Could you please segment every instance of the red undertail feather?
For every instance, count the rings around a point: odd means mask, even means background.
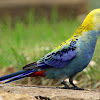
[[[45,77],[45,71],[37,71],[37,72],[30,74],[29,77],[37,77],[38,76]]]

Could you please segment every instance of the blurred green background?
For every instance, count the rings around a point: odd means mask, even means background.
[[[88,0],[89,9],[93,9],[100,8],[100,0],[94,0],[96,1],[92,0]]]
[[[2,76],[22,69],[22,67],[29,63],[33,62],[39,59],[47,53],[54,49],[57,46],[62,42],[68,39],[75,31],[82,22],[84,19],[87,13],[93,9],[98,8],[100,3],[99,4],[100,0],[95,0],[95,4],[93,0],[89,0],[87,3],[87,0],[70,0],[70,2],[66,2],[69,0],[65,0],[65,3],[53,2],[56,0],[46,0],[50,3],[41,2],[43,3],[30,2],[30,0],[25,3],[24,1],[20,3],[20,1],[19,1],[15,4],[10,0],[8,0],[8,6],[5,0],[4,1],[0,0],[0,5],[2,5],[0,9],[0,61],[0,70],[1,68],[0,76]],[[96,47],[94,55],[90,63],[87,68],[76,76],[74,81],[78,86],[88,88],[99,88],[100,86],[100,55],[99,57],[100,51],[100,36],[99,38]],[[17,85],[18,84],[26,84],[30,85],[34,84],[41,85],[47,85],[60,86],[60,84],[58,80],[51,80],[43,78],[37,77],[39,78],[29,78],[16,82]],[[12,6],[16,5],[16,7]],[[66,81],[68,81],[67,78]]]

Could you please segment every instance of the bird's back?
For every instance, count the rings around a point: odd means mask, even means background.
[[[97,39],[98,36],[100,32],[98,31],[93,31],[93,30],[86,32],[79,36],[77,35],[76,37],[75,34],[68,40],[67,39],[67,43],[63,45],[58,46],[55,50],[56,52],[56,50],[58,51],[62,49],[63,48],[68,48],[71,44],[72,42],[75,49],[75,52],[77,52],[77,54],[75,58],[64,67],[60,69],[51,68],[46,71],[46,74],[47,78],[63,78],[61,77],[65,78],[68,77],[73,76],[84,69],[89,63],[92,58],[94,51]],[[64,41],[62,44],[65,43]],[[74,40],[73,38],[74,36]]]

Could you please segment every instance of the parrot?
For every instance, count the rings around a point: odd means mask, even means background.
[[[61,88],[64,89],[68,89],[79,90],[83,90],[83,89],[77,86],[73,83],[73,80],[74,76],[75,76],[85,68],[86,68],[89,63],[91,60],[94,53],[95,48],[98,36],[99,36],[100,32],[100,8],[99,8],[91,11],[86,17],[83,22],[77,29],[71,37],[67,40],[63,42],[53,50],[45,55],[37,61],[31,63],[26,65],[22,68],[22,70],[16,72],[0,77],[0,82],[4,82],[4,84],[9,83],[20,80],[21,79],[28,77],[36,77],[40,76],[41,77],[45,77],[48,79],[58,79],[64,87]],[[67,77],[69,80],[70,85],[72,85],[73,86],[69,86],[65,80]]]

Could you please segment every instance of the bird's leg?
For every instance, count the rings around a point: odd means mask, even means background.
[[[65,86],[63,87],[61,88],[63,89],[70,89],[70,88],[66,83],[65,81],[61,81],[61,85],[62,84]]]
[[[73,77],[70,77],[69,79],[69,83],[74,87],[70,87],[70,89],[79,90],[84,90],[84,89],[77,87],[73,82]]]

